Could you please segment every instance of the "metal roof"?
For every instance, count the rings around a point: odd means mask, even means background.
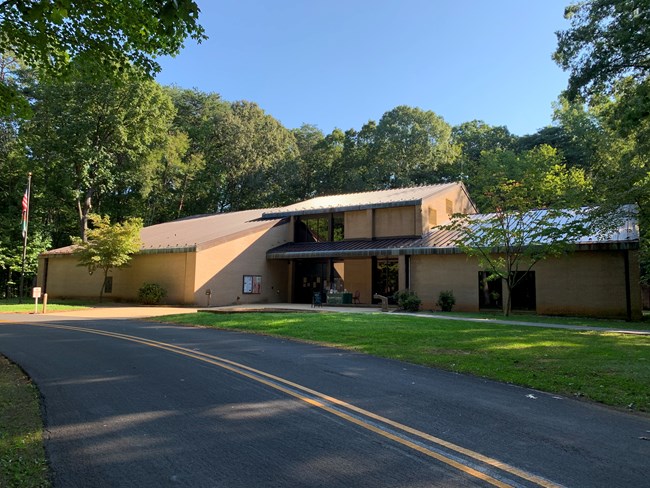
[[[165,223],[144,227],[140,233],[142,244],[140,253],[144,254],[198,251],[266,228],[270,228],[279,223],[282,219],[269,219],[261,220],[263,209],[236,212],[194,216]],[[73,246],[46,251],[43,255],[52,255],[69,254],[73,252]]]
[[[460,231],[438,226],[421,237],[408,239],[351,240],[335,242],[289,243],[267,251],[267,259],[285,259],[398,255],[445,254],[458,254],[462,252],[456,243],[462,235]],[[635,215],[636,208],[632,206],[619,207],[618,221],[614,223],[610,229],[598,234],[585,235],[574,242],[577,250],[639,249],[639,230]],[[549,218],[548,221],[559,227],[579,218],[590,219],[590,214],[584,209],[580,212],[563,212],[557,219]],[[537,222],[548,217],[548,210],[535,210],[524,215],[524,225],[532,226]],[[492,218],[496,214],[475,214],[468,217],[470,226],[475,222]],[[525,245],[543,244],[543,242],[528,241]],[[479,232],[479,226],[475,225],[477,232]]]
[[[281,208],[265,210],[262,217],[267,218],[289,217],[288,216],[360,210],[375,208],[384,208],[419,204],[422,200],[438,193],[463,184],[455,182],[442,184],[414,187],[335,195],[318,197]]]

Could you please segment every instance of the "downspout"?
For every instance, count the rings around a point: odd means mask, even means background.
[[[630,275],[630,271],[629,267],[630,265],[629,254],[629,250],[625,250],[624,253],[625,280],[626,306],[626,321],[631,322],[632,320],[631,290]]]

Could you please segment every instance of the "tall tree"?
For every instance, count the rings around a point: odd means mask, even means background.
[[[472,185],[473,191],[472,196],[482,212],[493,212],[500,208],[512,207],[516,204],[524,210],[539,208],[582,205],[589,202],[592,184],[589,174],[584,169],[575,167],[569,168],[564,164],[561,155],[556,149],[546,145],[542,145],[529,151],[520,152],[498,150],[482,152],[480,161],[481,171],[473,178]]]
[[[564,31],[557,32],[558,45],[553,57],[561,67],[570,72],[569,84],[567,92],[570,100],[579,95],[587,98],[611,89],[617,80],[630,76],[641,81],[650,74],[650,0],[592,0],[573,3],[565,9],[565,17],[571,21],[570,28]]]
[[[163,145],[151,154],[152,163],[146,167],[147,173],[143,175],[143,194],[147,199],[147,207],[145,213],[145,223],[149,225],[163,222],[179,218],[186,202],[188,186],[191,182],[203,168],[205,164],[202,154],[189,153],[190,143],[188,136],[182,132],[171,132]]]
[[[284,188],[286,200],[291,203],[311,198],[317,195],[321,182],[319,177],[321,162],[316,150],[325,138],[323,132],[314,125],[304,124],[299,128],[291,131],[295,139],[298,153],[295,160],[287,160],[280,172],[285,180]]]
[[[199,42],[205,38],[204,31],[198,22],[199,8],[194,0],[124,0],[112,2],[99,2],[80,0],[1,0],[0,5],[0,52],[12,52],[29,66],[39,70],[41,74],[56,75],[64,74],[71,66],[71,61],[82,56],[89,73],[94,73],[99,79],[118,70],[122,71],[134,69],[147,74],[151,74],[161,70],[155,58],[164,55],[174,55],[179,52],[186,37],[191,37]],[[6,115],[8,109],[15,105],[20,96],[15,87],[0,82],[0,110]]]
[[[33,164],[43,176],[44,182],[51,194],[50,205],[58,208],[76,204],[79,227],[78,235],[84,240],[89,215],[93,208],[105,207],[104,211],[111,211],[120,218],[133,213],[143,185],[143,165],[151,161],[150,152],[165,142],[174,112],[171,101],[155,82],[142,80],[127,73],[100,81],[86,78],[84,70],[78,70],[66,79],[39,83],[35,88],[34,118],[25,127],[24,136]]]
[[[570,100],[581,96],[593,106],[600,109],[599,118],[609,137],[599,148],[594,171],[598,191],[608,203],[636,203],[640,209],[643,274],[645,280],[650,280],[650,249],[645,238],[650,234],[650,165],[648,158],[650,128],[650,0],[593,0],[580,2],[567,7],[564,15],[572,21],[570,28],[558,34],[558,46],[553,58],[570,74],[567,94]]]
[[[381,176],[381,183],[385,188],[428,183],[435,183],[441,180],[439,172],[441,168],[454,162],[459,155],[459,148],[451,141],[451,127],[439,116],[432,112],[406,106],[399,106],[383,115],[379,122],[375,133],[373,153],[377,170]]]
[[[482,151],[505,150],[511,150],[515,148],[516,137],[504,126],[492,126],[480,120],[474,120],[452,127],[452,137],[453,143],[459,146],[461,151],[460,157],[450,169],[449,179],[462,179],[470,185],[474,176],[481,170],[479,163]]]
[[[607,132],[603,126],[603,121],[601,115],[600,97],[594,97],[591,104],[586,104],[580,98],[570,102],[565,96],[561,96],[554,105],[553,124],[542,128],[535,133],[519,137],[516,144],[516,148],[520,153],[544,145],[551,146],[560,152],[564,163],[569,167],[581,167],[589,172],[596,163],[600,148],[606,144]]]
[[[231,211],[277,204],[278,186],[283,183],[275,179],[273,171],[281,162],[295,160],[298,153],[294,135],[254,103],[243,101],[231,103],[230,109],[215,118],[213,130],[205,152],[206,165],[201,177],[195,180],[195,185],[207,185],[208,193],[205,212]]]

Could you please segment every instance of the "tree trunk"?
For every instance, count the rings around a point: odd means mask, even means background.
[[[506,280],[506,285],[508,295],[506,300],[504,301],[503,306],[503,311],[505,317],[510,316],[512,307],[512,288],[511,284],[509,280]]]
[[[80,237],[85,243],[87,240],[86,232],[88,227],[88,216],[92,209],[92,197],[95,191],[91,188],[86,191],[85,197],[83,203],[78,199],[79,224]]]
[[[103,295],[104,291],[108,276],[108,270],[105,270],[104,273],[104,278],[102,282],[101,289],[100,288],[99,302],[102,303],[103,299]]]

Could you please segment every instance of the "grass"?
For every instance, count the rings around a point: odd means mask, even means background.
[[[456,321],[413,316],[399,316],[383,314],[307,313],[273,313],[217,314],[200,312],[195,314],[185,314],[159,317],[154,320],[267,334],[336,346],[378,356],[504,381],[549,392],[586,399],[616,407],[646,413],[650,412],[650,337],[594,331],[580,331]]]
[[[483,319],[487,321],[494,320],[500,320],[516,322],[549,323],[556,324],[608,328],[638,330],[650,330],[650,316],[645,315],[641,321],[626,322],[626,320],[589,318],[583,317],[553,316],[547,316],[532,314],[518,313],[516,312],[507,317],[500,312],[493,312],[472,313],[458,312],[431,312],[437,315],[444,315],[456,318],[474,318]]]
[[[67,300],[55,299],[57,300],[48,301],[47,308],[48,312],[81,310],[95,306],[97,302],[84,300]],[[23,299],[23,303],[19,305],[19,301],[16,297],[11,299],[0,299],[0,313],[33,313],[35,306],[33,298],[27,298]],[[42,300],[39,298],[38,307],[38,312],[42,313]]]
[[[0,355],[0,486],[8,488],[38,488],[51,486],[48,477],[48,467],[45,456],[42,435],[43,426],[41,420],[38,391],[20,369]]]

